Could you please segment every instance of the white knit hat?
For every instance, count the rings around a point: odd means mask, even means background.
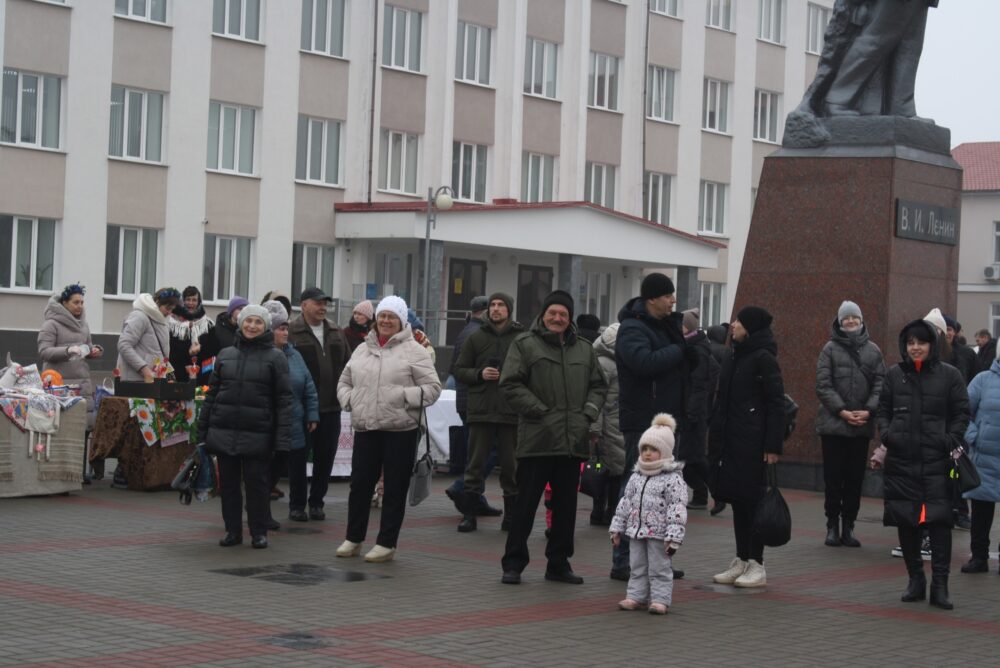
[[[238,319],[238,325],[240,328],[246,319],[247,318],[253,316],[260,318],[264,321],[266,330],[271,330],[271,315],[269,311],[262,306],[251,304],[244,307],[240,312]]]
[[[389,311],[398,317],[404,327],[407,323],[407,318],[408,308],[406,303],[401,297],[395,296],[387,296],[380,301],[375,311],[375,316],[384,311]]]
[[[674,458],[673,453],[675,442],[676,421],[670,414],[660,413],[655,416],[650,427],[642,435],[639,441],[640,452],[643,445],[648,445],[657,449],[660,454],[660,461],[665,465],[672,463]]]
[[[943,315],[939,308],[934,308],[922,319],[937,328],[938,335],[944,335],[948,329]]]

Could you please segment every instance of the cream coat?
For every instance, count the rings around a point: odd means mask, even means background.
[[[133,310],[126,316],[118,343],[119,356],[117,363],[123,381],[143,381],[140,369],[151,364],[154,358],[169,359],[169,328],[166,318],[159,310],[151,295],[143,293],[133,303]]]
[[[441,384],[429,352],[413,338],[411,327],[407,324],[383,346],[379,346],[377,333],[374,329],[353,353],[339,380],[337,394],[342,410],[351,412],[352,427],[357,431],[407,431],[417,428],[421,408],[433,404],[441,393]]]
[[[88,324],[84,316],[77,318],[70,313],[59,300],[59,296],[54,296],[49,299],[44,314],[45,320],[40,329],[37,338],[38,355],[44,364],[43,370],[51,369],[60,373],[67,384],[78,384],[81,389],[81,395],[86,398],[89,410],[93,410],[93,390],[88,363],[85,358],[69,356],[68,347],[82,344],[93,345]]]

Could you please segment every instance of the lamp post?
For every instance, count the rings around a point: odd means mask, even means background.
[[[429,315],[430,263],[431,251],[430,247],[432,226],[436,226],[436,214],[438,210],[447,210],[452,207],[454,191],[448,186],[444,185],[434,190],[432,186],[428,188],[424,257],[424,271],[422,291],[422,312],[425,325],[430,329],[431,325]],[[429,333],[433,343],[436,337],[437,329],[436,325]]]

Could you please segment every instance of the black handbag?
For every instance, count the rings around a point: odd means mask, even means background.
[[[600,498],[606,488],[608,476],[608,470],[605,464],[596,456],[592,456],[584,465],[582,470],[579,491],[584,494],[593,498]]]
[[[753,521],[752,529],[754,534],[766,547],[778,547],[787,544],[791,537],[791,515],[787,504],[780,492],[777,485],[776,472],[776,465],[771,464],[767,466],[767,487],[764,495],[758,504]]]
[[[425,452],[415,462],[412,470],[408,496],[408,502],[410,506],[416,506],[429,496],[434,466],[434,461],[430,452],[429,435],[426,423],[426,411],[423,405],[423,390],[421,387],[421,406],[418,421],[418,437],[425,441]]]
[[[950,476],[954,481],[961,493],[968,492],[978,487],[982,484],[981,478],[974,464],[963,447],[959,447],[960,453],[958,457],[952,459],[952,465]]]

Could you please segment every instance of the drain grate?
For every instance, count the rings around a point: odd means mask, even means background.
[[[265,637],[258,640],[262,643],[297,650],[310,650],[330,646],[329,642],[306,633],[289,633],[280,635]]]
[[[766,588],[745,588],[716,584],[708,584],[696,585],[693,589],[713,593],[733,595],[748,595],[764,593]]]
[[[383,579],[391,576],[352,571],[346,571],[324,566],[308,564],[295,563],[293,564],[211,570],[211,572],[250,578],[271,582],[296,586],[312,586],[327,582],[354,582],[366,580]]]

